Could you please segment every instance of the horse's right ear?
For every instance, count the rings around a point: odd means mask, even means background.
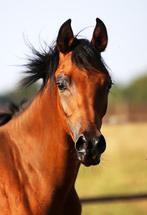
[[[66,53],[70,51],[72,43],[74,39],[73,30],[72,32],[71,23],[71,19],[69,19],[65,22],[64,22],[60,28],[57,39],[57,46],[60,52],[65,54]]]
[[[94,47],[100,52],[104,51],[106,47],[108,42],[108,38],[107,31],[105,24],[98,18],[96,20],[96,24],[93,34],[91,42]]]

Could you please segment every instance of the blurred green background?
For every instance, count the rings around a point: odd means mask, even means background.
[[[104,124],[102,131],[107,141],[107,149],[102,158],[102,160],[99,166],[87,168],[81,167],[79,175],[77,179],[77,190],[81,197],[105,196],[109,195],[122,194],[132,194],[147,193],[147,146],[146,148],[147,140],[147,123],[123,123],[125,124],[109,125]],[[84,215],[96,214],[107,215],[143,215],[147,214],[147,199],[146,201],[120,202],[101,203],[92,205],[84,205],[83,210]]]
[[[147,75],[145,74],[135,79],[127,85],[118,85],[114,84],[110,92],[108,112],[104,120],[102,132],[107,141],[107,149],[102,158],[102,160],[99,166],[87,168],[83,166],[81,166],[76,183],[76,188],[80,198],[86,197],[101,196],[120,194],[132,194],[147,193],[147,110]],[[98,215],[96,214],[105,215],[147,215],[147,200],[140,201],[107,203],[102,203],[87,205],[83,205],[83,215]],[[34,96],[38,89],[38,85],[34,85],[26,89],[17,89],[12,92],[0,95],[0,104],[4,105],[10,100],[14,101],[16,104],[20,104],[22,100],[27,100]]]

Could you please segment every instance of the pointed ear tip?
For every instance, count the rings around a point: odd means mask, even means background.
[[[69,19],[64,22],[62,24],[60,28],[61,28],[68,25],[68,26],[71,25],[71,19]]]
[[[71,24],[71,19],[68,19],[65,23]]]
[[[100,18],[96,18],[96,22],[97,24],[102,23],[104,24],[102,20]]]

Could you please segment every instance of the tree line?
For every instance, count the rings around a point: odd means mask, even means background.
[[[134,80],[127,85],[115,84],[113,85],[109,95],[109,109],[112,110],[116,107],[121,106],[125,104],[135,106],[146,106],[147,108],[147,74],[144,74]],[[8,93],[6,93],[2,95],[0,95],[0,104],[4,104],[8,102],[8,101],[12,101],[18,105],[32,98],[36,93],[39,89],[40,86],[37,84],[35,84],[27,88],[22,88],[16,89]]]

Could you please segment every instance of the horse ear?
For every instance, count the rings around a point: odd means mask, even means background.
[[[57,39],[57,46],[60,52],[65,53],[69,52],[71,48],[72,43],[74,39],[73,30],[72,32],[71,23],[71,19],[69,19],[65,22],[64,22],[60,28]]]
[[[93,35],[91,42],[96,49],[100,52],[104,51],[106,47],[108,42],[108,38],[106,26],[104,24],[98,17],[96,20],[96,26],[94,30]]]

